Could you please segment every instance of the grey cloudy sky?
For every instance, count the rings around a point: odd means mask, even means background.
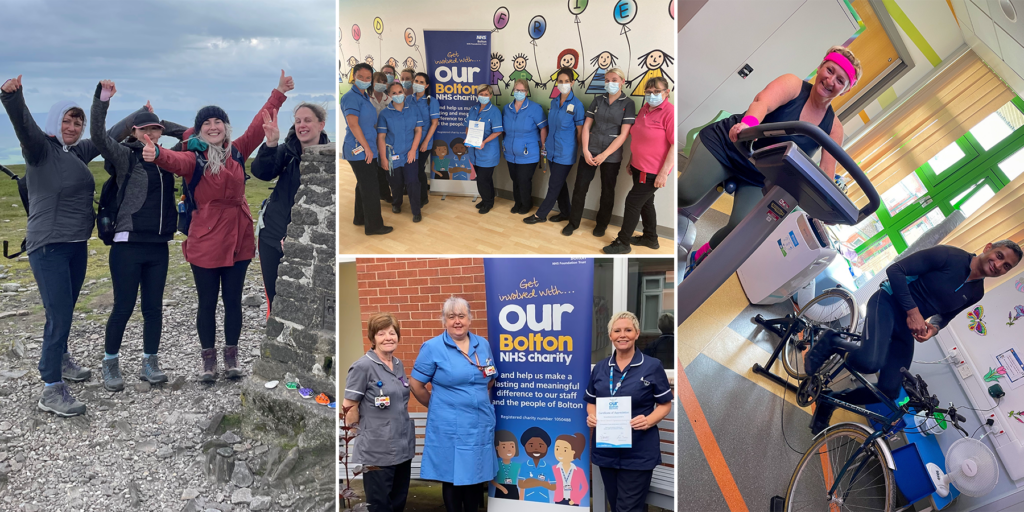
[[[193,112],[203,105],[216,104],[230,111],[256,111],[276,85],[282,68],[295,79],[296,86],[285,108],[304,100],[331,101],[336,90],[334,0],[183,0],[109,1],[0,0],[0,33],[5,41],[0,46],[0,81],[22,74],[30,111],[45,113],[53,102],[69,98],[88,108],[96,83],[101,79],[114,79],[119,89],[111,109],[134,107],[150,99],[159,114],[162,109]]]

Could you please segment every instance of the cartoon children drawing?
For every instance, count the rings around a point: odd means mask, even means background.
[[[617,58],[616,56],[607,51],[603,51],[595,57],[590,60],[591,65],[595,66],[595,71],[588,77],[581,80],[584,82],[590,78],[590,83],[586,90],[586,94],[602,94],[606,93],[605,86],[605,73],[610,69],[615,67]]]
[[[522,500],[523,496],[519,493],[518,480],[521,464],[517,462],[512,462],[512,457],[519,457],[519,450],[516,438],[511,432],[504,430],[495,431],[494,445],[499,461],[497,474],[492,482],[496,490],[494,496],[514,500]]]
[[[586,444],[586,439],[583,433],[577,433],[573,435],[560,435],[556,438],[554,446],[554,457],[558,462],[553,469],[555,479],[549,484],[549,489],[554,490],[554,503],[575,506],[580,506],[581,501],[588,491],[588,479],[583,470],[571,461],[576,460],[581,460]]]
[[[391,66],[397,70],[398,62],[394,57],[390,57],[386,62],[386,64]]]
[[[557,78],[558,72],[561,68],[571,68],[573,71],[572,81],[574,82],[578,80],[579,74],[575,71],[578,65],[579,53],[575,50],[570,48],[562,51],[559,55],[556,70],[551,76],[550,81],[545,83],[555,82]],[[557,87],[553,87],[549,97],[552,99],[559,97],[560,93]]]
[[[520,53],[513,56],[513,61],[514,71],[510,74],[506,83],[506,87],[516,80],[523,79],[529,81],[533,81],[533,76],[526,68],[528,61],[528,57],[524,54]],[[531,96],[530,90],[528,88],[527,96]],[[539,86],[538,82],[534,82],[535,85]]]
[[[350,56],[347,62],[349,69],[345,74],[348,78],[348,83],[354,83],[354,75],[351,71],[353,67],[359,63],[358,59],[354,56]]]
[[[500,89],[498,84],[503,82],[504,77],[499,69],[505,58],[500,53],[495,52],[490,55],[490,84],[492,87],[492,93],[495,97],[501,95]]]
[[[404,64],[405,68],[413,69],[417,69],[417,62],[410,56],[405,59]]]
[[[626,81],[626,86],[629,87],[638,79],[640,80],[633,89],[631,96],[636,96],[643,97],[645,94],[646,84],[649,79],[655,77],[665,77],[670,83],[674,84],[670,73],[662,72],[662,67],[673,64],[674,58],[659,50],[653,50],[638,58],[641,68],[647,68],[642,76]]]
[[[377,72],[376,68],[373,69],[374,64],[374,59],[372,55],[368,54],[365,57],[364,62],[370,66],[373,70],[373,72]]]
[[[465,145],[463,137],[451,139],[451,151],[453,155],[450,162],[449,171],[452,180],[457,180],[468,181],[474,178],[475,172],[468,156],[468,150]]]
[[[434,139],[432,151],[434,156],[431,158],[433,169],[433,178],[438,179],[450,179],[449,168],[450,160],[447,156],[449,151],[447,143],[443,140],[439,139]]]
[[[524,500],[543,503],[551,503],[551,496],[547,485],[551,477],[548,463],[542,459],[547,455],[551,440],[549,435],[542,429],[534,426],[527,429],[520,437],[520,442],[526,452],[528,460],[525,467],[521,468],[519,478],[520,482],[518,488],[525,489]]]

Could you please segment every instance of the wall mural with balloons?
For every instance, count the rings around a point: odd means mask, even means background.
[[[456,8],[449,1],[424,0],[408,3],[407,8],[393,8],[395,4],[349,3],[339,11],[339,85],[341,95],[351,88],[351,68],[363,61],[377,70],[388,63],[400,71],[406,67],[425,72],[424,54],[421,41],[423,30],[488,30],[492,32],[489,80],[499,105],[509,103],[511,82],[522,78],[531,83],[531,99],[546,107],[557,94],[554,84],[557,68],[564,66],[574,69],[576,84],[573,92],[588,106],[594,95],[604,93],[604,72],[613,67],[626,71],[626,91],[641,107],[646,80],[658,76],[667,77],[674,90],[675,56],[670,53],[674,49],[675,0],[624,0],[593,2],[587,0],[475,2]]]

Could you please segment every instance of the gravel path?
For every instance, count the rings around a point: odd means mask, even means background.
[[[142,320],[137,308],[126,332],[120,358],[127,388],[119,393],[106,392],[99,383],[105,321],[113,301],[109,282],[103,279],[86,283],[69,340],[71,351],[80,365],[92,369],[92,380],[70,385],[73,394],[89,407],[86,415],[66,420],[36,409],[42,386],[37,369],[44,318],[38,295],[30,274],[11,273],[0,279],[0,407],[0,510],[25,511],[235,511],[288,509],[303,490],[268,485],[270,470],[288,454],[283,450],[240,437],[238,422],[241,382],[222,380],[211,386],[197,383],[200,347],[195,330],[195,293],[190,272],[180,253],[180,244],[171,246],[171,270],[166,289],[160,363],[169,376],[169,383],[153,387],[137,378],[142,352]],[[259,261],[254,259],[247,277],[239,355],[242,370],[249,375],[265,328]],[[222,326],[218,327],[218,353],[223,343]],[[224,460],[234,461],[225,474]]]

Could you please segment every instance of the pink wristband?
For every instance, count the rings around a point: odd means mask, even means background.
[[[753,127],[759,125],[760,121],[756,117],[749,115],[742,117],[741,123],[745,124],[749,127]]]

